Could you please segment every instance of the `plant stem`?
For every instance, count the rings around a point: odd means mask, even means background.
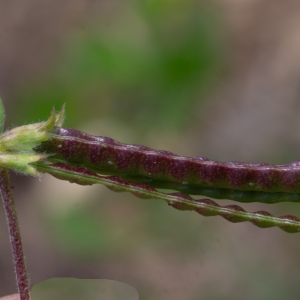
[[[7,221],[9,233],[12,249],[14,266],[15,268],[18,291],[20,295],[20,300],[30,300],[28,279],[26,271],[24,254],[23,251],[21,237],[19,228],[17,215],[12,190],[10,184],[8,172],[7,168],[0,168],[0,192],[3,202]]]

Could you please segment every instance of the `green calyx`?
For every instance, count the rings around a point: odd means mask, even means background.
[[[4,132],[0,137],[0,167],[8,168],[21,173],[38,177],[39,175],[38,171],[30,164],[32,163],[40,161],[48,157],[47,154],[36,153],[33,149],[45,141],[50,138],[50,132],[54,126],[62,126],[64,119],[65,111],[64,106],[59,113],[52,112],[47,121],[43,122],[26,125],[14,128],[11,130]],[[4,120],[4,111],[2,109],[0,119]]]

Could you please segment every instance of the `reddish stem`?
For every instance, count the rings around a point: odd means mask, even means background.
[[[7,221],[9,233],[12,249],[13,259],[16,275],[18,290],[20,296],[20,300],[30,300],[28,279],[26,271],[24,255],[22,247],[22,244],[18,221],[16,209],[12,191],[9,179],[8,170],[4,168],[0,168],[0,192],[3,202]]]

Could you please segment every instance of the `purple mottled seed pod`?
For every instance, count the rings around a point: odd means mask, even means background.
[[[234,190],[241,191],[254,191],[270,193],[300,193],[300,163],[296,162],[279,165],[274,165],[262,163],[224,162],[219,162],[199,157],[189,157],[179,156],[167,151],[155,150],[144,146],[125,144],[116,141],[110,138],[97,136],[92,136],[73,129],[55,127],[51,135],[51,139],[42,143],[42,145],[36,148],[36,151],[52,154],[51,160],[67,162],[74,165],[81,165],[91,170],[100,174],[109,174],[119,176],[131,176],[139,180],[152,180],[163,183],[191,187],[203,187]]]

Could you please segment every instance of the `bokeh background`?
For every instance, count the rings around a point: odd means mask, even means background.
[[[109,136],[123,142],[144,144],[153,148],[163,149],[187,156],[204,156],[217,160],[238,160],[255,162],[282,163],[299,159],[300,141],[300,34],[300,3],[296,1],[261,0],[216,0],[212,1],[188,0],[62,0],[22,0],[0,2],[0,93],[6,109],[6,128],[47,119],[52,108],[58,110],[66,102],[67,117],[65,125],[94,134]],[[103,278],[127,283],[138,290],[141,299],[169,300],[224,299],[299,299],[300,239],[299,234],[288,234],[276,228],[259,229],[248,223],[232,224],[218,217],[206,218],[191,212],[177,211],[156,200],[142,200],[126,193],[114,193],[102,186],[82,187],[44,175],[40,180],[12,174],[15,194],[29,273],[32,285],[52,277]],[[14,275],[4,214],[1,207],[0,230],[0,296],[15,292]],[[277,215],[291,214],[300,215],[299,204],[279,204],[270,206],[254,203],[242,206],[251,211],[265,209]]]

